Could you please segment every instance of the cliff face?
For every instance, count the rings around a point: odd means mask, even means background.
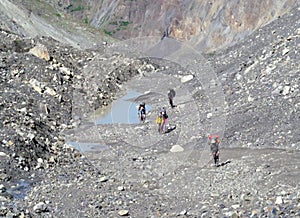
[[[296,0],[264,0],[266,1],[252,0],[245,1],[235,0],[230,1],[222,0],[170,0],[166,1],[162,0],[151,1],[121,0],[107,0],[103,1],[97,0],[91,0],[87,2],[81,1],[63,1],[59,0],[56,4],[95,27],[103,29],[107,34],[120,39],[125,39],[143,36],[162,36],[164,33],[169,36],[181,40],[190,40],[193,46],[197,45],[198,49],[212,50],[233,44],[251,33],[256,29],[266,24],[280,16],[297,5]]]

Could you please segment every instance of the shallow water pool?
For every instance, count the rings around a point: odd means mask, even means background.
[[[142,94],[135,91],[128,91],[127,94],[119,99],[112,103],[111,109],[106,113],[105,114],[98,117],[96,117],[95,123],[98,124],[136,124],[140,122],[138,115],[138,111],[137,109],[139,105],[140,102],[137,103],[137,98],[142,95]],[[147,114],[151,109],[151,106],[146,104],[146,110]]]

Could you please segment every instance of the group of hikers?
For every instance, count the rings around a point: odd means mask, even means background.
[[[210,134],[208,137],[209,141],[208,142],[210,146],[211,154],[212,154],[215,166],[219,166],[219,156],[220,152],[219,150],[220,140],[218,135],[214,134]],[[162,107],[162,108],[156,118],[156,123],[158,126],[158,132],[162,134],[168,132],[169,130],[167,127],[168,117],[167,110],[166,112],[166,107]],[[141,122],[145,122],[146,118],[146,106],[144,102],[139,105],[138,110],[138,115]],[[173,102],[173,98],[175,97],[175,92],[172,88],[170,91],[169,89],[168,95],[169,103],[171,107],[172,108],[176,107]]]
[[[166,127],[168,119],[168,115],[165,107],[163,107],[159,113],[156,119],[156,123],[158,126],[158,132],[161,133],[166,133],[167,128]],[[139,119],[141,122],[145,122],[146,118],[146,106],[144,102],[138,106],[138,115]]]
[[[167,130],[166,127],[168,120],[168,116],[166,110],[166,109],[167,108],[163,107],[156,118],[156,123],[158,126],[158,132],[161,133],[166,133]]]

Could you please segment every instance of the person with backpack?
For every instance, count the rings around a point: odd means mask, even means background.
[[[174,90],[175,89],[170,89],[167,95],[168,95],[169,103],[172,109],[173,108],[175,107],[173,100],[176,94]]]
[[[212,134],[208,136],[209,142],[211,153],[213,157],[215,166],[218,166],[219,162],[219,158],[220,152],[219,148],[220,140],[218,135],[212,135]]]
[[[146,116],[146,107],[144,102],[140,104],[138,108],[138,115],[141,122],[145,122]]]
[[[162,129],[162,133],[166,133],[166,127],[168,120],[168,115],[165,107],[163,107],[161,111],[161,113],[163,117]]]
[[[163,126],[164,120],[162,112],[160,112],[157,117],[156,119],[156,123],[158,126],[158,131],[159,133],[163,133]]]

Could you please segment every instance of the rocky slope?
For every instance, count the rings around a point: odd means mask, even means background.
[[[73,19],[69,16],[67,14],[61,13],[54,8],[49,4],[43,1],[26,1],[20,0],[14,1],[4,0],[0,2],[1,19],[0,22],[0,28],[11,31],[25,37],[48,36],[64,44],[70,45],[77,48],[93,48],[101,45],[103,41],[111,40],[100,31],[90,28],[84,23]]]
[[[225,136],[231,138],[230,144],[236,144],[237,141],[247,147],[258,146],[290,147],[299,148],[299,125],[296,123],[299,118],[299,43],[299,9],[295,8],[291,12],[252,34],[245,42],[238,44],[229,50],[225,50],[219,53],[213,60],[215,70],[219,77],[223,85],[226,96],[226,102],[228,102],[227,117],[227,126]],[[284,24],[291,22],[288,26]]]
[[[267,24],[297,5],[297,1],[293,0],[261,1],[244,1],[204,0],[200,1],[190,0],[181,1],[177,0],[167,1],[131,1],[125,0],[119,1],[113,0],[105,1],[93,0],[91,1],[50,1],[57,7],[65,10],[82,20],[84,20],[94,27],[103,29],[106,33],[120,39],[126,39],[145,36],[162,36],[165,31],[169,36],[179,40],[189,40],[194,47],[203,50],[213,50],[231,45],[239,41],[260,27]]]
[[[141,217],[300,217],[299,135],[299,8],[295,8],[288,13],[253,34],[233,47],[203,56],[184,44],[171,39],[152,38],[154,43],[147,41],[147,47],[137,46],[137,50],[146,51],[146,56],[135,52],[134,43],[128,47],[124,43],[100,46],[87,50],[81,50],[61,43],[48,37],[24,37],[7,30],[1,30],[1,107],[0,118],[1,122],[0,171],[0,215],[6,217],[114,217],[122,216]],[[105,111],[112,101],[131,89],[143,94],[132,100],[133,105],[143,100],[152,107],[145,124],[116,124],[96,125],[90,115],[95,116],[97,107]],[[169,115],[169,124],[176,124],[176,129],[167,134],[159,135],[153,120],[162,106],[167,105],[166,93],[170,87],[176,89],[175,109],[167,108]],[[206,136],[212,131],[218,131],[222,138],[221,167],[212,167]],[[67,140],[94,143],[90,152],[85,152],[83,145],[76,150],[67,144]],[[188,67],[192,62],[196,68]],[[4,18],[8,24],[10,19]]]

